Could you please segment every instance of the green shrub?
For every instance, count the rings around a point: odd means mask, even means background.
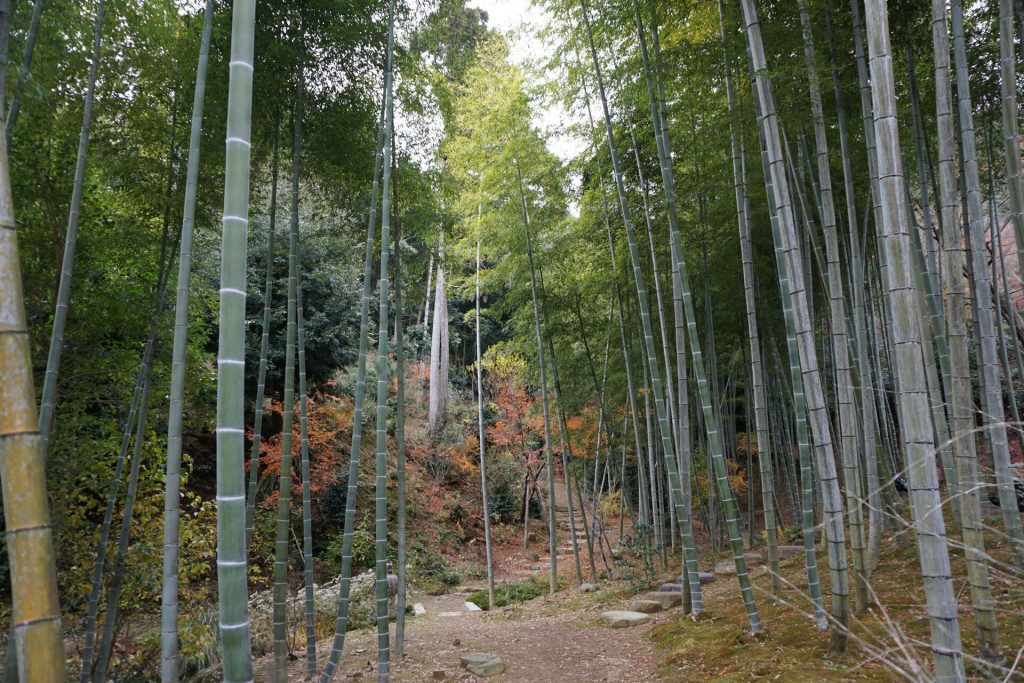
[[[501,584],[495,587],[495,607],[502,607],[519,602],[523,602],[549,593],[549,583],[547,575],[538,575],[521,582]],[[472,594],[466,599],[484,610],[489,610],[488,593],[486,589]]]

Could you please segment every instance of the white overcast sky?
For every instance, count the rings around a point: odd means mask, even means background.
[[[532,5],[530,0],[469,0],[468,6],[486,11],[489,15],[488,26],[504,34],[509,41],[512,61],[523,67],[529,78],[531,70],[526,67],[529,60],[548,53],[550,49],[538,36],[538,30],[551,21],[546,11]],[[533,124],[547,135],[548,148],[564,162],[579,154],[582,150],[585,142],[566,133],[570,119],[569,113],[558,103],[534,100]]]

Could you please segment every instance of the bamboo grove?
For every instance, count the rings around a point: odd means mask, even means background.
[[[0,322],[0,454],[10,617],[5,681],[179,680],[209,671],[229,682],[339,679],[349,631],[365,627],[375,633],[377,680],[403,676],[413,585],[443,574],[440,546],[475,545],[485,609],[496,610],[510,589],[502,563],[527,550],[548,594],[635,575],[678,577],[684,613],[703,629],[733,600],[750,639],[770,644],[785,618],[811,624],[829,658],[852,652],[905,680],[1011,680],[1020,674],[1024,548],[1023,394],[1024,176],[1019,129],[1024,2],[864,0],[665,2],[661,0],[537,0],[529,9],[548,52],[524,61],[483,11],[458,0],[429,4],[371,0],[217,1],[0,1]],[[908,638],[890,620],[882,585],[898,570],[911,574],[922,636]],[[726,598],[703,587],[710,568],[735,578]],[[571,153],[554,154],[556,138],[571,139]]]

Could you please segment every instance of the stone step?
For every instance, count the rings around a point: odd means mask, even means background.
[[[617,610],[602,613],[601,618],[604,623],[612,628],[625,628],[646,623],[651,619],[650,615],[634,611]]]

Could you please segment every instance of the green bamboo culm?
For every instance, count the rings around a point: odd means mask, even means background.
[[[966,198],[967,231],[973,259],[972,292],[977,291],[977,322],[980,333],[979,347],[981,356],[980,377],[984,422],[989,433],[992,451],[992,460],[1003,523],[1013,551],[1013,563],[1017,570],[1024,570],[1024,531],[1015,498],[1002,391],[999,374],[995,327],[1002,322],[993,319],[991,279],[988,274],[986,254],[980,181],[966,53],[962,1],[952,0],[951,29],[956,72],[956,82]]]
[[[333,675],[342,655],[348,621],[349,601],[351,582],[352,550],[355,521],[355,509],[359,472],[359,461],[361,450],[369,319],[369,298],[372,286],[374,244],[379,186],[382,167],[386,105],[382,96],[368,216],[360,315],[360,337],[357,361],[357,378],[353,406],[353,424],[348,473],[342,549],[342,562],[339,585],[339,602],[334,637],[327,663],[319,679],[320,683],[327,683]]]
[[[248,224],[255,0],[233,0],[227,113],[218,349],[217,437],[217,554],[219,621],[224,683],[249,683],[253,678],[245,546],[244,397],[246,263]]]
[[[40,21],[45,0],[35,0],[33,11],[23,50],[21,67],[11,97],[6,122],[6,137],[8,149],[10,147],[13,136],[13,131],[19,115],[21,102],[21,95],[28,81],[35,47],[38,38]]]
[[[847,510],[850,522],[850,542],[854,573],[855,611],[864,610],[870,601],[864,550],[865,537],[864,528],[862,477],[858,444],[853,371],[849,353],[849,336],[847,330],[847,309],[840,263],[840,252],[835,204],[833,196],[828,144],[811,22],[806,0],[798,0],[802,29],[814,135],[818,194],[818,207],[825,240],[827,293],[830,317],[830,339],[834,367],[839,433],[839,451],[845,475]]]
[[[276,526],[273,583],[273,641],[275,678],[280,683],[286,683],[288,651],[287,637],[288,555],[290,542],[291,462],[294,443],[293,430],[295,415],[295,361],[297,334],[297,294],[299,234],[299,189],[301,172],[302,98],[302,78],[299,74],[295,97],[295,105],[293,113],[293,134],[291,180],[291,199],[288,268],[286,346],[284,379],[278,509]]]
[[[789,282],[789,297],[793,312],[794,336],[800,352],[802,381],[825,513],[832,582],[832,650],[840,652],[846,648],[849,605],[849,585],[845,543],[844,511],[838,480],[828,417],[810,316],[811,311],[793,208],[781,145],[781,138],[757,11],[752,0],[741,0],[750,67],[754,75],[756,112],[765,152],[766,185],[770,182],[775,204],[774,212],[778,219],[778,229],[775,236],[776,249],[781,249]]]
[[[999,0],[999,53],[1002,126],[1007,183],[1011,215],[1013,222],[1019,268],[1024,269],[1024,181],[1018,132],[1018,120],[1016,57],[1014,50],[1014,21],[1012,4],[1014,0]]]
[[[390,625],[388,603],[387,536],[387,404],[389,377],[388,347],[389,260],[391,217],[391,144],[394,122],[393,99],[395,0],[390,0],[388,9],[387,66],[384,82],[385,94],[385,137],[383,143],[381,203],[380,276],[378,290],[378,328],[376,413],[375,542],[375,591],[378,658],[377,677],[378,683],[387,683],[390,679]]]
[[[97,0],[91,57],[78,146],[75,172],[59,280],[58,290],[39,412],[39,428],[44,458],[49,453],[49,437],[53,426],[57,383],[61,354],[64,344],[64,334],[71,291],[73,265],[76,251],[77,236],[81,213],[81,207],[97,78],[102,44],[104,18],[106,13],[106,0]]]
[[[748,219],[749,201],[747,196],[745,146],[737,130],[737,123],[733,122],[730,128],[730,134],[737,218],[740,240],[744,295],[746,312],[755,424],[757,439],[768,560],[773,594],[780,591],[782,587],[777,548],[778,543],[774,497],[774,481],[766,406],[765,389],[756,306],[756,279],[753,263],[753,248]],[[731,115],[735,116],[735,109],[731,68],[726,58],[725,68],[727,104]],[[727,34],[725,28],[723,0],[719,0],[719,17],[724,51],[727,49]],[[750,513],[753,518],[752,505]]]
[[[676,507],[678,519],[683,519],[681,485],[661,379],[653,343],[653,337],[646,285],[642,273],[638,249],[621,172],[617,148],[586,0],[581,0],[581,9],[604,115],[606,139],[612,162],[613,174],[626,231],[639,304],[647,357],[666,468],[668,473],[673,503]],[[743,544],[739,532],[739,513],[728,482],[720,434],[716,427],[717,421],[713,414],[697,335],[687,277],[676,230],[672,237],[672,247],[675,254],[674,260],[679,271],[691,340],[694,369],[701,392],[715,479],[726,510],[726,516],[741,593],[752,633],[761,633],[762,626],[745,561]]]
[[[488,488],[486,464],[482,382],[482,359],[480,317],[480,277],[481,263],[480,230],[482,207],[478,203],[476,252],[475,303],[476,367],[478,434],[480,458],[481,489],[484,523],[488,600],[489,610],[494,610],[495,606],[493,554],[490,522],[490,510],[488,500]]]
[[[663,111],[663,86],[658,65],[660,52],[656,16],[652,16],[651,27],[652,46],[654,54],[653,67],[648,52],[639,1],[634,0],[633,5],[642,60],[645,65],[645,76],[669,224],[677,371],[677,395],[678,443],[676,468],[679,481],[680,501],[676,501],[669,467],[669,486],[681,533],[684,575],[689,586],[689,611],[699,615],[703,610],[703,598],[699,580],[698,563],[692,523],[692,490],[690,474],[692,460],[689,419],[688,383],[686,373],[686,335],[684,331],[691,311],[686,308],[689,286],[685,264],[679,242],[679,226],[667,117]],[[694,363],[698,362],[699,342],[694,336]]]
[[[259,479],[259,455],[262,439],[266,379],[268,360],[273,283],[278,182],[279,174],[279,125],[275,120],[272,158],[271,187],[267,244],[263,315],[259,363],[258,368],[252,443],[250,453],[248,485],[246,499],[245,522],[245,544],[247,551],[250,547]]]
[[[187,167],[177,284],[168,425],[166,474],[163,531],[163,573],[161,615],[161,683],[172,683],[178,680],[178,575],[182,436],[191,266],[202,127],[207,68],[215,5],[213,0],[207,0],[196,77]]]
[[[888,18],[885,0],[867,0],[865,7],[875,133],[878,144],[879,185],[883,220],[878,227],[884,236],[883,243],[889,265],[887,287],[891,303],[893,340],[900,350],[896,355],[897,390],[902,438],[907,460],[912,509],[931,629],[931,645],[937,681],[965,681],[962,647],[943,519],[936,511],[942,508],[934,453],[935,449],[927,386],[920,370],[923,362],[920,322],[924,314],[914,280],[906,198],[900,171],[900,143],[897,124]]]
[[[0,413],[0,487],[2,491],[6,546],[10,568],[12,639],[8,641],[8,651],[22,653],[17,659],[17,679],[28,683],[66,680],[64,646],[56,577],[56,563],[46,488],[45,456],[38,427],[28,329],[24,300],[5,136],[0,142],[0,403],[4,408]]]
[[[517,157],[515,163],[530,275],[531,294],[534,328],[538,351],[537,351],[544,430],[544,454],[548,485],[549,577],[549,591],[552,595],[558,589],[557,568],[557,535],[555,519],[555,484],[551,446],[551,426],[546,371],[540,313],[539,295],[532,243],[530,220],[523,177]]]
[[[403,315],[400,224],[398,220],[397,201],[393,205],[396,215],[394,235],[395,282],[394,286],[396,369],[397,392],[395,410],[396,487],[397,507],[397,585],[395,643],[394,653],[397,660],[401,660],[404,650],[405,619],[407,574],[407,515],[405,461],[405,352],[403,332]],[[392,178],[393,195],[397,197],[397,177]],[[394,135],[391,142],[394,148]]]
[[[308,429],[309,400],[306,369],[305,338],[301,251],[300,247],[297,256],[297,272],[296,293],[297,315],[297,347],[298,369],[300,437],[300,462],[302,497],[302,525],[303,537],[302,546],[303,560],[305,628],[306,644],[306,678],[311,681],[316,677],[315,589],[314,578],[310,465],[310,449]]]

